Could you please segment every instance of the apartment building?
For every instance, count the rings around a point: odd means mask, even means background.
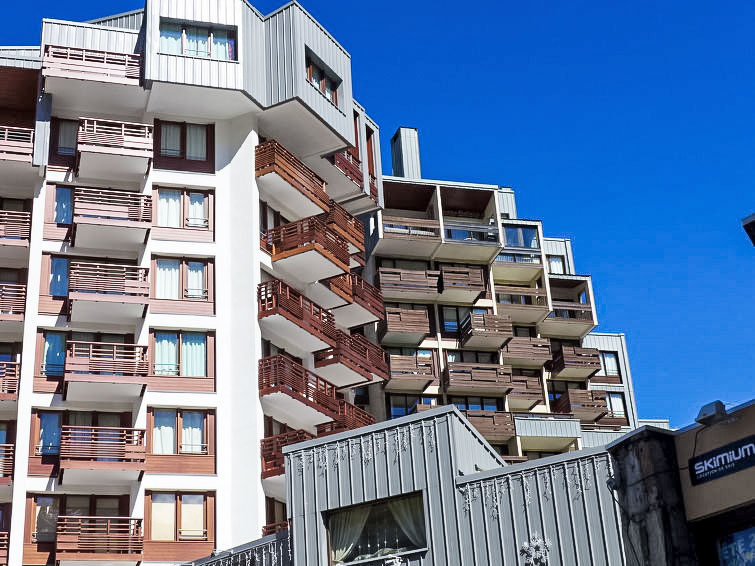
[[[299,4],[291,3],[265,16],[243,0],[147,1],[141,10],[88,22],[43,20],[40,46],[0,48],[0,403],[0,564],[179,564],[275,530],[286,523],[282,446],[296,441],[374,423],[374,417],[345,398],[349,389],[388,378],[385,351],[365,338],[362,327],[384,320],[381,292],[360,276],[364,263],[364,228],[358,217],[382,206],[379,129],[352,96],[350,55]]]
[[[371,217],[368,236],[369,258],[367,272],[381,290],[387,318],[377,326],[375,337],[390,356],[390,379],[383,385],[360,389],[356,399],[379,418],[396,418],[442,404],[455,404],[509,463],[608,443],[638,426],[630,368],[624,334],[593,332],[598,323],[592,279],[576,269],[570,239],[545,237],[541,221],[519,217],[513,190],[496,186],[422,179],[417,130],[400,127],[391,141],[394,176],[384,176],[384,208]]]

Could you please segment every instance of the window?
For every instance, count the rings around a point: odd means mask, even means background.
[[[514,337],[536,337],[536,331],[534,327],[522,326],[513,326],[513,333]]]
[[[539,249],[538,230],[534,227],[524,227],[520,226],[504,225],[505,243],[505,247],[511,247],[535,249]]]
[[[200,259],[172,258],[156,258],[155,263],[155,282],[154,295],[156,299],[203,301],[209,301],[209,288],[208,261]]]
[[[154,331],[154,374],[159,376],[208,377],[208,334],[200,332]]]
[[[208,454],[207,427],[207,411],[196,410],[161,409],[153,409],[152,444],[151,453],[159,455],[188,454]],[[176,433],[180,430],[180,435]]]
[[[75,155],[77,144],[78,121],[74,120],[60,120],[58,125],[57,148],[58,155],[71,156]]]
[[[458,333],[461,324],[470,313],[479,314],[486,314],[488,309],[482,308],[473,308],[458,306],[441,306],[442,320],[442,331],[445,333]]]
[[[568,390],[586,389],[586,385],[584,383],[576,382],[561,381],[547,380],[547,385],[550,402],[558,399]]]
[[[39,542],[55,542],[57,526],[57,520],[59,513],[59,498],[54,496],[38,495],[34,497],[35,509],[35,518],[36,528],[32,539]]]
[[[177,492],[153,492],[149,495],[151,504],[149,538],[154,541],[210,540],[208,533],[208,500],[211,496],[205,493]]]
[[[618,352],[601,351],[600,354],[601,368],[596,375],[603,376],[621,376],[618,361]]]
[[[307,58],[307,77],[308,81],[336,106],[338,106],[338,88],[341,82],[325,71],[322,66],[316,63],[311,58]]]
[[[170,169],[185,170],[197,172],[214,173],[214,125],[200,124],[193,124],[181,122],[171,122],[155,120],[155,167],[161,169]]]
[[[39,424],[40,428],[39,439],[39,443],[37,447],[37,454],[42,455],[58,455],[60,451],[61,431],[61,423],[62,413],[58,412],[41,412],[39,415]]]
[[[58,224],[71,224],[73,215],[72,198],[73,189],[65,187],[55,187],[55,194],[54,222]]]
[[[432,396],[400,395],[393,394],[388,395],[388,418],[392,419],[416,413],[418,405],[426,405],[433,406],[437,404],[437,399]]]
[[[381,267],[421,271],[430,269],[430,265],[428,261],[421,260],[405,259],[383,258],[379,258],[379,266]]]
[[[210,216],[211,200],[210,193],[186,189],[177,189],[159,188],[157,192],[157,225],[160,227],[201,230],[208,230],[210,226]]]
[[[49,295],[56,297],[68,297],[69,285],[68,279],[69,273],[69,261],[67,258],[55,257],[51,257],[51,265],[49,285]]]
[[[236,30],[230,28],[201,26],[174,22],[161,21],[160,28],[160,53],[172,55],[180,55],[204,58],[209,58],[226,61],[237,61],[237,53]]]
[[[331,549],[330,565],[341,565],[383,556],[410,552],[426,548],[426,530],[423,501],[420,492],[406,497],[398,497],[354,506],[329,513],[327,519],[327,526]]]
[[[456,406],[459,410],[466,411],[478,411],[482,410],[489,411],[502,411],[504,408],[504,403],[502,398],[496,398],[469,396],[470,397],[460,396],[450,397],[450,403]]]
[[[50,377],[62,377],[64,370],[66,343],[67,334],[63,332],[51,332],[45,331],[43,334],[43,348],[41,374]]]
[[[626,418],[626,408],[623,393],[613,392],[607,392],[606,396],[609,414],[610,417],[619,418]]]
[[[549,273],[554,274],[565,274],[565,260],[564,256],[556,255],[547,255],[548,269]]]
[[[498,364],[498,354],[493,352],[488,352],[452,350],[446,350],[446,357],[448,362],[458,362],[484,364]]]

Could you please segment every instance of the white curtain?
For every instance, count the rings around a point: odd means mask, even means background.
[[[564,259],[560,256],[549,256],[548,259],[549,265],[549,269],[550,273],[555,274],[564,274]]]
[[[56,188],[55,193],[55,207],[54,222],[61,224],[72,224],[72,189],[68,188]]]
[[[203,539],[206,535],[205,530],[204,495],[198,494],[183,494],[181,497],[181,518],[180,533],[182,538]]]
[[[191,56],[204,57],[209,57],[209,29],[195,26],[186,26],[186,54]]]
[[[205,125],[189,124],[187,126],[187,144],[186,159],[191,160],[204,161],[207,157],[207,140],[206,136],[207,128]]]
[[[208,220],[206,210],[206,195],[202,193],[190,193],[189,198],[189,209],[188,213],[187,224],[192,227],[208,227]]]
[[[625,416],[626,412],[624,404],[623,395],[620,393],[607,393],[608,408],[613,416],[621,417]]]
[[[235,47],[235,42],[233,36],[233,34],[226,30],[218,29],[213,31],[213,58],[223,60],[236,60]]]
[[[181,352],[181,375],[188,377],[206,377],[206,335],[199,333],[193,333],[187,332],[182,335]]]
[[[62,376],[63,374],[65,355],[65,334],[61,333],[49,332],[45,333],[44,350],[44,374],[48,376]]]
[[[605,352],[604,354],[603,352],[604,372],[607,375],[619,375],[618,362],[616,353]]]
[[[177,124],[162,123],[160,128],[161,144],[160,155],[171,157],[180,157],[181,153],[181,126]]]
[[[204,413],[193,411],[184,411],[182,414],[182,428],[181,451],[188,453],[204,453]]]
[[[78,121],[72,120],[62,120],[59,122],[58,143],[58,154],[63,155],[74,155],[76,150],[78,129]]]
[[[156,298],[161,299],[180,299],[180,261],[176,259],[158,259],[157,264],[156,291]]]
[[[178,337],[176,333],[160,332],[155,333],[155,375],[178,375]]]
[[[169,23],[162,23],[160,27],[160,53],[179,55],[182,53],[182,29],[179,24]]]
[[[186,297],[189,298],[201,299],[205,298],[205,264],[202,262],[189,261],[188,264],[188,268],[186,292]]]
[[[175,454],[175,440],[176,410],[164,410],[160,409],[154,411],[154,421],[152,435],[152,454]]]
[[[410,541],[414,544],[416,548],[424,548],[426,545],[424,512],[421,497],[407,497],[388,501],[388,507],[399,526]]]
[[[161,190],[159,192],[158,215],[158,225],[165,227],[180,228],[181,224],[181,192],[176,190]]]
[[[169,493],[153,493],[151,503],[151,540],[158,541],[172,541],[176,539],[175,535],[176,517],[176,495]]]
[[[371,508],[368,504],[345,510],[341,510],[330,517],[328,524],[332,548],[332,558],[334,562],[343,562],[352,551],[356,545],[363,530],[369,516]]]

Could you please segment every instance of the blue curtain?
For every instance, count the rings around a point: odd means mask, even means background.
[[[61,224],[71,224],[73,215],[72,206],[72,188],[56,188],[55,201],[55,213],[54,222]]]
[[[69,263],[67,259],[63,258],[52,258],[51,267],[51,273],[49,293],[53,296],[64,297],[68,295],[69,287],[68,277],[69,269]]]

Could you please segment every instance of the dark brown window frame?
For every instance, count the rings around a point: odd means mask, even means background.
[[[214,456],[215,452],[215,409],[167,407],[154,407],[150,406],[147,410],[147,452],[148,456]],[[175,411],[176,415],[175,424],[174,446],[175,452],[171,454],[156,454],[152,452],[154,423],[154,411],[164,410]],[[206,449],[201,452],[190,452],[182,451],[180,437],[182,429],[183,417],[183,412],[192,412],[203,413],[204,423],[204,436],[203,443]]]
[[[152,237],[156,239],[172,239],[210,242],[214,240],[215,217],[215,191],[207,188],[178,187],[159,185],[153,185],[152,193],[153,199]],[[179,191],[181,201],[180,227],[158,226],[160,200],[159,196],[161,191]],[[207,208],[207,227],[187,225],[190,196],[193,192],[205,195]]]
[[[328,71],[324,69],[322,65],[318,64],[309,56],[307,56],[306,63],[307,82],[319,90],[318,91],[332,104],[338,108],[339,104],[338,90],[342,83],[342,81],[334,79]],[[314,70],[316,67],[322,75],[318,85],[313,82]],[[327,95],[326,84],[328,80],[331,84],[331,92],[330,96]]]
[[[149,333],[149,344],[150,352],[155,352],[156,343],[155,336],[156,332],[175,332],[178,336],[178,361],[179,373],[181,366],[181,353],[182,337],[184,332],[199,333],[206,335],[206,376],[196,376],[170,375],[157,375],[154,370],[155,355],[150,355],[151,360],[149,384],[148,389],[153,390],[176,391],[214,391],[214,387],[216,371],[215,364],[215,332],[211,331],[150,328]]]
[[[185,171],[203,173],[215,173],[215,124],[197,124],[185,122],[166,121],[155,119],[154,132],[154,169],[161,169]],[[187,125],[206,126],[206,160],[191,160],[186,158]],[[181,129],[181,155],[176,157],[161,155],[162,124],[178,125]]]
[[[50,133],[49,146],[48,165],[53,168],[74,169],[76,161],[76,152],[72,155],[63,155],[58,152],[59,144],[60,121],[80,122],[78,119],[65,119],[56,117],[52,117],[50,121]]]
[[[214,258],[200,257],[173,256],[153,255],[151,259],[151,300],[160,302],[164,301],[170,303],[214,303]],[[157,272],[157,264],[158,260],[179,260],[179,293],[180,297],[177,299],[156,298]],[[192,262],[204,263],[204,298],[200,298],[187,296],[188,264]]]
[[[206,543],[215,541],[215,491],[167,490],[145,490],[144,529],[144,538],[145,542],[157,544],[163,544],[195,542]],[[175,496],[175,524],[174,539],[170,540],[154,540],[151,538],[152,514],[152,496],[157,493],[162,494],[169,494]],[[204,520],[206,535],[202,538],[181,538],[180,534],[181,514],[181,495],[204,495]]]

